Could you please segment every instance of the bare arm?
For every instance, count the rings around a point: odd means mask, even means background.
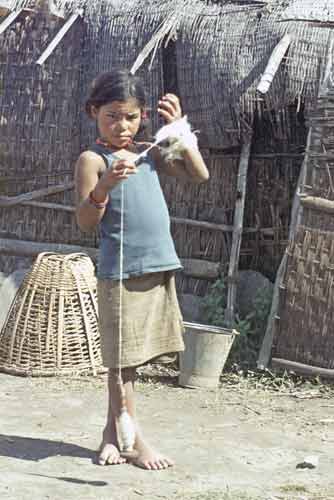
[[[91,203],[88,196],[92,192],[93,197],[97,202],[104,203],[108,198],[110,190],[121,181],[128,178],[128,176],[136,172],[136,168],[134,164],[128,161],[122,160],[114,161],[112,169],[107,169],[105,164],[102,158],[94,152],[86,151],[80,155],[75,167],[76,216],[77,222],[82,231],[90,231],[94,230],[101,220],[105,212],[105,208],[98,208]]]
[[[201,154],[198,150],[189,148],[184,151],[182,160],[165,161],[162,156],[160,151],[157,149],[154,150],[154,158],[158,171],[166,174],[167,175],[173,176],[184,182],[202,183],[209,179],[209,173]]]

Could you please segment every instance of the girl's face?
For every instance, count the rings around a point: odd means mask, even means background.
[[[91,111],[93,119],[96,119],[99,132],[100,138],[106,141],[112,146],[118,149],[126,148],[132,141],[132,140],[137,133],[141,122],[141,109],[136,98],[131,98],[126,101],[114,101],[101,106],[97,108],[93,106]]]

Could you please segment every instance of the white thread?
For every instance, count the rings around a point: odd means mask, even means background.
[[[122,319],[123,313],[123,277],[124,245],[124,180],[121,183],[121,210],[120,233],[120,262],[119,266],[120,268],[119,291],[119,337],[118,360],[118,382],[120,390],[121,402],[120,415],[118,419],[118,428],[123,447],[123,451],[132,451],[135,441],[136,433],[134,424],[130,415],[128,414],[126,404],[126,397],[123,383],[121,367],[122,347],[122,329],[123,323]]]
[[[119,295],[119,344],[118,363],[119,365],[118,370],[118,374],[121,381],[121,359],[122,349],[121,345],[122,341],[122,325],[123,303],[123,258],[124,236],[124,183],[122,180],[121,185],[121,210],[120,233],[120,277],[119,284],[120,288]]]
[[[119,282],[119,337],[118,360],[118,379],[121,395],[122,406],[120,415],[118,419],[118,426],[125,450],[132,450],[135,440],[136,433],[134,424],[130,415],[128,414],[126,404],[126,397],[122,377],[121,365],[123,324],[122,318],[123,314],[123,281],[124,239],[124,179],[121,182],[121,206],[120,235],[120,260],[119,269],[120,273]],[[137,157],[134,163],[136,164],[142,157],[147,155],[148,151],[160,142],[168,138],[172,138],[177,139],[178,145],[176,149],[180,150],[180,147],[189,147],[197,149],[197,137],[191,131],[190,125],[185,115],[184,117],[169,124],[164,126],[157,132],[154,143]],[[127,173],[125,168],[124,174]]]

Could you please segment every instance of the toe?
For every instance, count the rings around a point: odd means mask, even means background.
[[[108,465],[121,464],[126,462],[126,459],[122,458],[119,453],[116,447],[112,445],[108,445],[103,448],[98,457],[98,464],[103,466],[104,465]]]
[[[125,459],[121,457],[118,453],[114,452],[109,455],[107,461],[106,461],[108,465],[116,465],[125,463],[126,461]]]
[[[102,466],[106,464],[106,458],[104,456],[100,455],[98,457],[98,464]]]
[[[109,465],[115,465],[113,464],[117,463],[117,456],[113,455],[111,455],[107,458],[106,463]]]
[[[98,464],[101,465],[105,465],[107,460],[109,456],[108,446],[101,446],[98,453]]]

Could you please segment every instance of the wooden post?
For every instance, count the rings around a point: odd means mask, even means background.
[[[262,95],[267,93],[283,59],[287,51],[290,44],[291,44],[292,38],[290,34],[285,34],[283,38],[280,41],[275,47],[269,59],[268,63],[257,87],[257,89]]]
[[[235,205],[234,218],[234,225],[232,237],[232,243],[228,274],[228,283],[227,304],[224,317],[224,321],[227,328],[231,328],[234,322],[238,271],[240,250],[243,228],[243,221],[247,182],[247,176],[251,150],[253,131],[251,130],[246,134],[244,143],[241,152],[238,172],[237,187],[237,197]]]

